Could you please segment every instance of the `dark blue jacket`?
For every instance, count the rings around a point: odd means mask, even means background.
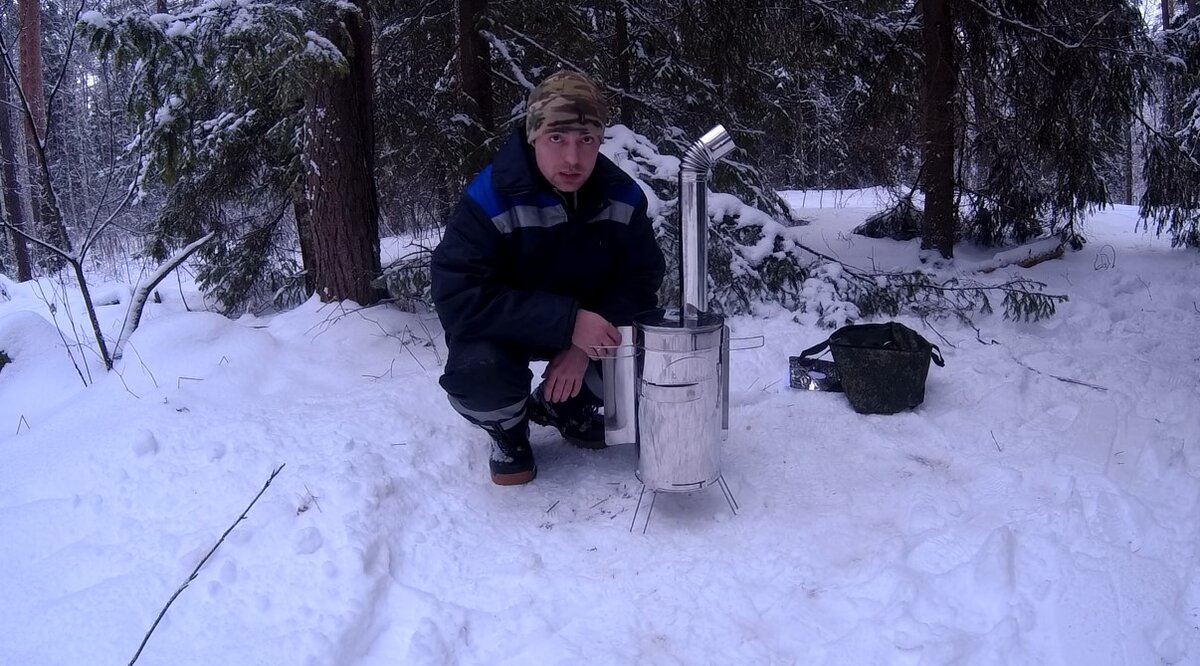
[[[664,261],[648,218],[646,197],[636,182],[602,154],[591,176],[576,194],[557,192],[538,171],[532,148],[526,143],[524,131],[519,128],[500,149],[493,161],[470,182],[433,255],[431,274],[433,301],[449,339],[489,338],[544,349],[566,349],[570,344],[577,311],[581,308],[597,312],[615,325],[628,325],[636,313],[657,307],[657,292],[664,275]]]

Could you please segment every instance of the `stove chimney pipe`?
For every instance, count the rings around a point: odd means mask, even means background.
[[[699,314],[708,312],[707,257],[707,238],[708,216],[706,203],[707,181],[712,168],[718,161],[736,148],[731,137],[722,125],[716,125],[691,146],[682,158],[679,175],[680,245],[680,283],[681,287],[680,318],[695,319]]]

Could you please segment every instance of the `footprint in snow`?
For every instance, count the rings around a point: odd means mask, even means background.
[[[132,444],[132,451],[136,457],[141,458],[155,455],[159,449],[159,444],[153,433],[143,430],[137,435]]]
[[[305,555],[314,553],[322,547],[323,543],[323,537],[318,529],[313,527],[308,527],[303,529],[298,533],[293,545],[294,552],[299,555]]]

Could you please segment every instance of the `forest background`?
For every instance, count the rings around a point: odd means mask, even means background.
[[[1105,0],[738,1],[322,0],[27,0],[0,3],[0,177],[4,196],[0,272],[19,281],[51,274],[87,289],[88,279],[143,261],[127,327],[116,340],[93,323],[96,350],[108,368],[137,324],[140,305],[171,269],[191,259],[199,285],[226,314],[290,307],[313,295],[367,305],[389,298],[414,307],[426,302],[428,251],[466,183],[521,120],[527,94],[542,77],[565,66],[598,79],[610,102],[613,120],[638,133],[629,158],[651,172],[659,155],[677,155],[715,123],[726,125],[740,149],[711,183],[785,226],[803,224],[775,192],[889,186],[894,201],[875,221],[875,234],[920,238],[930,260],[945,266],[961,241],[996,247],[1054,238],[1054,252],[1083,246],[1082,216],[1110,203],[1139,203],[1144,226],[1182,246],[1200,248],[1200,2]],[[832,258],[771,236],[771,224],[737,219],[737,209],[712,219],[713,307],[743,312],[760,300],[798,307],[798,285]],[[837,282],[860,313],[987,307],[968,298],[944,299],[951,286],[914,273]],[[1054,310],[1035,282],[1007,283],[1005,313],[1036,318]],[[655,219],[661,243],[675,242],[674,182],[650,179],[664,206]],[[385,267],[380,260],[380,236],[416,239],[411,251]]]

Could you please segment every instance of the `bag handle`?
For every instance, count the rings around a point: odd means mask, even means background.
[[[805,350],[800,354],[800,358],[818,355],[830,346],[828,337],[826,340]]]
[[[830,340],[829,338],[801,352],[799,356],[801,358],[820,355],[825,350],[829,348]],[[945,361],[939,347],[935,344],[929,343],[931,360],[939,367],[945,367]]]

